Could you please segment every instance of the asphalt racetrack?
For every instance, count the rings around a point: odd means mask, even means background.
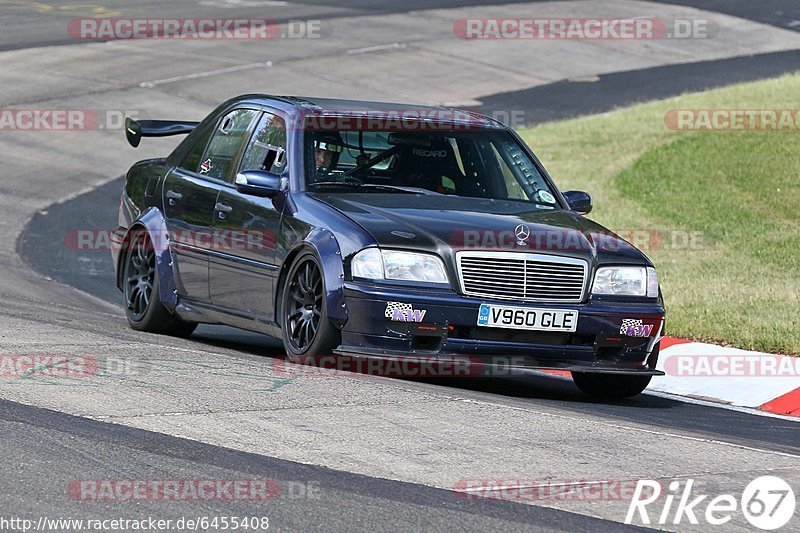
[[[98,371],[82,379],[0,377],[0,430],[6,459],[0,463],[0,519],[105,519],[269,516],[270,528],[285,531],[624,531],[644,524],[624,525],[630,497],[613,496],[596,501],[579,498],[534,497],[520,489],[543,483],[623,483],[631,480],[694,481],[698,494],[738,494],[755,478],[772,473],[800,488],[800,425],[794,420],[648,393],[626,401],[602,403],[589,400],[568,379],[532,374],[487,378],[397,379],[353,373],[322,376],[287,370],[280,343],[265,337],[218,326],[201,326],[189,340],[143,334],[128,328],[107,249],[81,250],[70,244],[77,230],[110,230],[116,226],[122,175],[134,161],[169,153],[176,139],[146,140],[136,152],[125,143],[123,131],[108,129],[74,132],[0,130],[0,228],[7,237],[0,244],[0,334],[3,355],[66,355],[98,361]],[[84,2],[0,2],[0,65],[0,108],[87,109],[152,118],[198,120],[227,97],[253,91],[460,105],[490,112],[521,110],[528,124],[573,117],[636,103],[800,70],[800,17],[795,2],[582,2],[411,1],[392,5],[368,0],[337,2],[178,1],[167,4],[142,0],[93,7],[116,17],[269,17],[278,20],[316,18],[330,25],[330,37],[317,41],[260,43],[76,42],[64,29],[70,19],[90,15]],[[533,16],[700,16],[712,18],[734,35],[703,43],[669,42],[651,46],[612,43],[544,43],[546,50],[516,44],[477,46],[452,38],[452,20],[465,17]],[[279,489],[268,499],[95,501],[77,496],[74,488],[87,480],[189,480],[267,479]],[[472,482],[489,479],[518,483],[516,496],[467,497],[462,490]],[[753,527],[738,513],[724,531],[750,531]],[[685,523],[652,526],[662,529],[708,531]],[[51,524],[43,530],[79,530]],[[799,528],[796,515],[785,530]]]

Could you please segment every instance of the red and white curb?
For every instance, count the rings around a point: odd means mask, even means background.
[[[663,337],[657,369],[664,371],[667,375],[654,378],[647,390],[748,408],[758,409],[781,415],[800,416],[800,357],[784,356],[738,349],[668,337]]]
[[[682,397],[689,399],[746,409],[755,409],[779,415],[800,417],[800,357],[784,356],[731,348],[670,337],[662,337],[657,369],[664,371],[666,375],[653,378],[646,391]],[[569,371],[545,370],[546,374],[563,378],[571,378]]]

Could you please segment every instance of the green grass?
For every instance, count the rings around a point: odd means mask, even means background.
[[[657,230],[667,237],[660,247],[652,246],[644,250],[657,266],[668,309],[668,334],[763,351],[800,354],[800,132],[690,132],[669,130],[664,123],[665,112],[674,108],[795,109],[800,95],[800,74],[765,81],[745,84],[630,107],[595,116],[542,125],[520,132],[546,165],[562,190],[579,189],[592,193],[596,207],[590,217],[613,230]],[[694,234],[700,238],[685,246],[683,237]]]

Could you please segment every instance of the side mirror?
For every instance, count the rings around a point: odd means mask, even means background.
[[[249,170],[238,173],[235,179],[235,186],[236,190],[244,194],[260,197],[272,198],[280,192],[282,179],[280,175],[270,172],[258,170]]]
[[[588,193],[581,191],[568,191],[563,193],[564,196],[571,210],[575,211],[582,215],[585,215],[591,212],[593,207],[591,197]]]

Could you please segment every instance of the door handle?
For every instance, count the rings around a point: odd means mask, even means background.
[[[215,210],[217,211],[219,219],[225,219],[228,213],[230,213],[233,209],[232,207],[221,203],[216,203]]]
[[[168,190],[166,194],[170,206],[174,206],[182,197],[182,194],[175,190]]]

